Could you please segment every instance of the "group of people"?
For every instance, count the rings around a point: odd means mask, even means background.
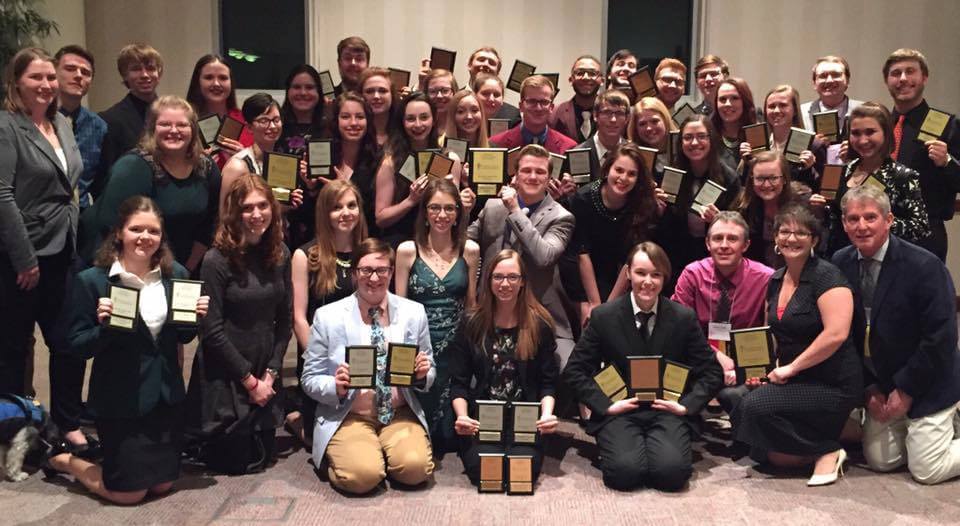
[[[693,473],[691,444],[699,438],[701,412],[715,399],[730,416],[734,437],[759,463],[814,466],[809,485],[830,484],[840,475],[847,455],[839,440],[845,428],[862,428],[863,452],[871,468],[884,472],[906,464],[918,482],[935,483],[960,475],[960,439],[953,434],[960,384],[954,287],[943,261],[947,251],[945,228],[960,186],[960,126],[952,114],[932,136],[923,91],[930,71],[922,53],[896,50],[882,67],[894,108],[848,98],[849,66],[842,57],[821,57],[811,70],[818,99],[801,105],[793,86],[775,86],[756,109],[750,88],[721,58],[707,54],[693,69],[702,102],[687,113],[676,106],[685,92],[687,66],[667,57],[654,69],[655,96],[633,92],[637,55],[621,49],[606,63],[584,54],[570,68],[571,99],[554,104],[558,86],[540,74],[522,80],[519,109],[504,103],[500,54],[490,46],[470,54],[468,87],[461,89],[452,73],[423,61],[417,89],[393,84],[389,69],[370,67],[371,50],[360,37],[348,37],[336,48],[340,77],[333,101],[322,96],[320,72],[305,63],[289,72],[283,103],[261,92],[238,104],[227,59],[213,54],[198,59],[185,98],[157,93],[165,62],[148,44],[126,45],[116,62],[128,96],[98,116],[80,105],[94,74],[94,58],[80,46],[67,46],[51,57],[37,47],[20,50],[7,66],[0,145],[0,392],[29,394],[34,323],[50,349],[51,414],[63,437],[47,447],[46,469],[70,474],[98,496],[128,504],[172,489],[184,449],[212,469],[232,475],[263,471],[275,460],[277,428],[284,427],[311,448],[316,469],[342,492],[366,494],[386,480],[413,487],[430,479],[438,456],[456,451],[472,483],[481,485],[481,460],[490,453],[529,456],[535,481],[543,462],[543,443],[564,418],[576,418],[597,441],[603,482],[611,488],[681,489]],[[610,365],[627,379],[633,357],[657,356],[690,370],[682,392],[648,401],[611,396],[594,377]],[[479,441],[478,401],[538,404],[535,441]],[[445,146],[450,139],[516,151],[497,196],[477,197],[470,162]],[[776,360],[762,377],[745,375],[732,348],[731,331],[765,328],[773,337]],[[281,203],[264,178],[266,156],[274,152],[301,156],[298,185]],[[814,115],[836,110],[840,129],[790,153],[792,128],[814,128]],[[446,178],[405,171],[409,156],[442,151],[454,161]],[[138,290],[132,330],[119,330],[114,323],[113,287]],[[202,281],[191,324],[173,316],[180,280]],[[330,173],[315,176],[304,157],[312,139],[331,139]],[[202,138],[198,121],[212,115],[245,123],[240,135]],[[282,362],[291,337],[296,339],[298,388],[285,394]],[[589,149],[589,176],[570,176],[565,151]],[[396,345],[415,348],[406,383],[392,371]],[[183,380],[183,343],[199,338],[188,387]],[[766,122],[766,145],[749,144],[744,127]],[[350,357],[373,347],[373,376]],[[81,400],[85,360],[94,358],[88,401]],[[96,438],[80,429],[83,411],[94,417]],[[490,135],[491,118],[509,121],[509,129]],[[835,185],[824,182],[831,169],[842,170]]]

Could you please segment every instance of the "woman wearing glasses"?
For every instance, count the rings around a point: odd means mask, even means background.
[[[761,385],[744,397],[731,414],[736,439],[751,446],[751,458],[780,466],[796,467],[814,464],[813,474],[808,482],[809,487],[829,484],[841,477],[846,455],[838,439],[851,410],[862,402],[862,365],[849,335],[853,314],[853,293],[843,273],[834,265],[812,254],[820,236],[818,220],[805,206],[791,206],[779,213],[775,219],[776,249],[784,257],[785,265],[773,274],[767,290],[767,321],[777,344],[777,367],[768,374],[769,383]]]
[[[452,97],[458,90],[458,86],[456,80],[451,72],[444,69],[433,69],[427,76],[424,82],[425,91],[431,101],[436,109],[436,113],[434,121],[434,128],[438,135],[442,132],[447,120],[447,115]]]
[[[450,405],[449,347],[463,311],[475,307],[476,281],[479,265],[479,246],[474,241],[465,239],[470,210],[465,208],[455,185],[447,180],[433,180],[426,187],[417,218],[414,239],[400,244],[397,255],[395,288],[398,296],[406,297],[425,305],[437,374],[432,390],[426,393],[417,393],[426,415],[435,452],[441,453],[455,449],[453,422]]]
[[[681,148],[674,166],[686,172],[681,183],[674,203],[668,204],[666,194],[661,191],[657,193],[660,204],[664,209],[657,231],[657,239],[670,257],[672,268],[683,269],[690,263],[708,256],[705,242],[706,228],[720,210],[730,209],[741,190],[740,180],[735,171],[719,161],[719,151],[722,144],[708,116],[695,115],[686,119],[681,125]],[[699,192],[708,185],[719,193],[714,202],[694,209]],[[672,294],[673,285],[673,281],[663,288]]]
[[[750,228],[750,243],[745,254],[747,258],[759,261],[773,268],[778,268],[783,265],[783,260],[775,251],[774,221],[778,213],[789,204],[797,203],[802,199],[794,194],[791,184],[789,169],[786,162],[778,152],[770,151],[763,151],[754,156],[750,173],[747,178],[745,187],[736,209],[744,218]]]
[[[539,434],[554,433],[559,422],[554,414],[554,393],[559,373],[557,361],[554,356],[556,346],[552,318],[527,286],[524,264],[517,252],[505,248],[489,264],[489,269],[484,275],[479,303],[461,323],[449,350],[450,355],[451,393],[453,409],[456,415],[455,430],[459,436],[460,456],[469,479],[476,485],[480,482],[480,453],[505,453],[511,455],[528,455],[532,456],[532,481],[536,482],[542,463],[543,451],[541,443],[527,445],[508,440],[509,445],[493,444],[479,444],[474,438],[480,428],[476,418],[476,400],[495,400],[507,402],[534,402],[540,404],[540,417],[536,424]]]

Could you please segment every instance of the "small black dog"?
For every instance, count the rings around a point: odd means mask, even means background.
[[[42,405],[34,399],[10,394],[0,394],[0,458],[5,476],[11,481],[18,482],[27,478],[28,474],[22,470],[27,455],[44,442],[54,441],[58,434],[54,424],[49,420],[49,415]]]

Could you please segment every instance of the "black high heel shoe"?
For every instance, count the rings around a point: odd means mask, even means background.
[[[56,456],[66,453],[71,453],[71,446],[61,437],[55,437],[52,441],[42,440],[42,445],[44,448],[43,461],[40,467],[46,478],[52,478],[63,472],[53,467],[50,463],[50,459]]]

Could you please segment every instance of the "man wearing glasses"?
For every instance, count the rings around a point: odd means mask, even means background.
[[[388,289],[394,270],[395,254],[388,244],[374,238],[366,238],[354,252],[352,264],[356,293],[318,309],[313,320],[301,382],[304,392],[318,402],[313,443],[313,461],[318,470],[325,464],[331,485],[345,492],[355,494],[368,493],[381,484],[386,477],[408,486],[423,484],[431,475],[434,468],[425,415],[413,389],[429,390],[436,376],[426,314],[422,304],[388,293]],[[391,343],[419,346],[413,369],[413,387],[399,387],[387,381],[387,350]],[[353,346],[372,346],[376,348],[374,374],[367,387],[351,386],[351,366],[348,362],[347,348]],[[362,379],[358,375],[354,384]]]
[[[367,69],[370,57],[370,47],[363,39],[357,36],[351,36],[340,41],[337,46],[338,66],[341,82],[334,89],[336,98],[345,91],[353,91],[360,92],[359,79],[363,71]]]
[[[569,79],[574,91],[574,96],[569,100],[557,105],[550,118],[549,126],[557,131],[578,142],[584,142],[592,136],[595,130],[594,102],[600,87],[603,76],[599,60],[591,55],[584,55],[576,59],[572,67]]]
[[[596,131],[593,135],[577,145],[577,149],[585,148],[590,150],[591,180],[596,180],[599,176],[601,167],[606,155],[624,141],[624,135],[628,123],[630,107],[628,97],[621,90],[608,90],[596,97],[592,114],[595,120]]]
[[[701,95],[702,99],[701,103],[693,109],[698,113],[709,116],[713,111],[712,105],[719,85],[729,74],[729,68],[727,63],[719,56],[709,54],[700,58],[695,67],[695,77],[698,89]]]
[[[522,123],[489,139],[492,145],[510,149],[520,146],[534,144],[542,146],[549,152],[561,155],[577,144],[574,140],[550,128],[549,123],[553,107],[553,99],[555,91],[551,81],[542,75],[533,75],[524,80],[521,86],[521,94],[520,107],[522,118]]]

